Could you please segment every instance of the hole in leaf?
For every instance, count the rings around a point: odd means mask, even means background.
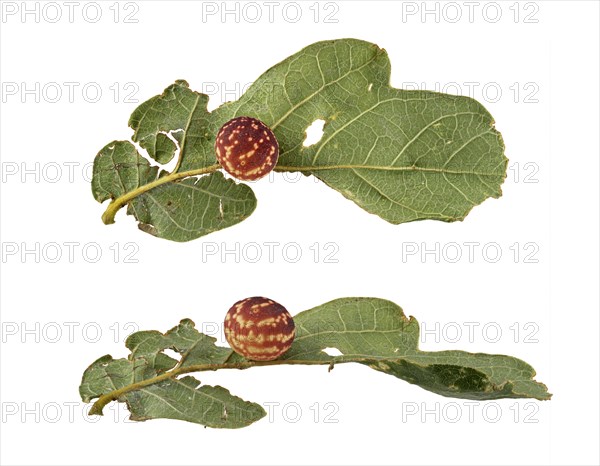
[[[170,172],[174,169],[177,163],[179,157],[180,149],[179,143],[173,134],[176,133],[183,132],[183,129],[178,129],[174,130],[170,130],[169,132],[162,131],[158,131],[165,136],[173,142],[175,146],[175,150],[173,158],[168,162],[166,164],[162,164],[161,167],[163,169]]]
[[[179,359],[181,356],[180,354],[175,351],[171,349],[168,348],[164,350],[163,349],[163,353],[168,356],[174,359],[179,360]]]
[[[371,92],[373,85],[373,83],[370,83],[368,86],[367,91],[370,92]]]
[[[339,349],[331,347],[327,347],[329,348],[324,348],[322,351],[325,353],[330,356],[342,356],[343,354]]]
[[[325,124],[325,120],[317,119],[306,129],[306,135],[305,139],[303,143],[303,147],[308,147],[315,144],[321,140],[323,133],[323,128]]]

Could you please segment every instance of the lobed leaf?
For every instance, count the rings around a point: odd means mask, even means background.
[[[196,331],[193,321],[186,319],[165,334],[155,331],[143,331],[132,334],[125,343],[130,352],[128,359],[115,360],[108,356],[101,357],[85,371],[80,387],[81,398],[86,402],[98,398],[90,413],[101,414],[106,403],[115,400],[127,403],[133,420],[160,418],[185,420],[213,427],[236,428],[245,426],[263,417],[265,413],[260,405],[242,400],[221,387],[204,386],[192,376],[180,377],[191,372],[224,369],[244,369],[256,366],[288,364],[327,365],[355,362],[406,381],[443,396],[479,400],[506,398],[520,398],[551,399],[546,386],[534,380],[535,372],[530,365],[514,357],[457,351],[424,352],[418,349],[419,325],[413,317],[407,318],[401,308],[390,301],[374,298],[342,298],[295,315],[297,335],[290,350],[277,360],[263,362],[249,361],[228,349],[216,346],[215,339]],[[328,348],[337,348],[343,355],[331,356],[323,351]],[[163,353],[168,348],[180,354],[178,360]]]
[[[110,356],[105,356],[92,363],[85,372],[80,387],[80,394],[83,401],[88,402],[103,395],[123,389],[134,384],[150,380],[177,367],[185,367],[191,364],[203,364],[222,362],[230,353],[229,349],[218,347],[214,344],[216,340],[197,331],[192,320],[184,319],[180,324],[164,334],[156,331],[143,331],[132,334],[125,343],[131,352],[128,359],[115,360]],[[131,413],[130,419],[138,421],[160,418],[177,419],[219,428],[238,428],[246,426],[264,417],[266,413],[261,406],[232,395],[224,387],[201,385],[195,377],[187,376],[182,378],[167,378],[137,389],[116,394],[115,399],[126,403]],[[162,353],[167,348],[177,352],[182,356],[178,361]],[[89,414],[102,414],[102,410],[92,408]]]
[[[161,184],[134,197],[128,202],[128,212],[138,220],[140,229],[157,237],[168,238],[175,241],[187,241],[236,224],[248,218],[256,207],[256,199],[250,187],[225,178],[220,172],[214,172],[201,178],[189,177],[180,182],[169,182]],[[147,160],[140,155],[132,144],[126,141],[114,141],[103,148],[97,156],[94,165],[92,187],[94,198],[100,202],[109,199],[115,199],[160,181],[161,175],[157,167],[150,166]]]
[[[228,188],[221,178],[212,196],[185,196],[186,188],[177,188],[187,176],[203,175],[219,169],[214,152],[214,140],[219,128],[229,119],[239,116],[252,116],[265,122],[276,134],[281,150],[276,171],[298,171],[315,176],[367,211],[395,224],[424,219],[448,221],[462,220],[472,208],[487,199],[500,197],[507,166],[501,135],[495,130],[493,119],[483,106],[471,98],[424,91],[401,90],[389,86],[391,66],[387,53],[375,44],[355,39],[340,39],[312,44],[269,69],[257,79],[237,101],[227,103],[212,112],[207,111],[208,96],[191,90],[185,80],[176,81],[161,94],[141,104],[132,114],[129,123],[134,131],[132,138],[159,164],[167,163],[177,154],[177,164],[171,173],[163,173],[165,186],[155,182],[158,170],[130,147],[126,148],[128,163],[111,165],[102,150],[95,159],[93,189],[96,200],[126,201],[142,230],[169,240],[187,241],[239,222],[251,214],[256,202],[251,189],[244,185],[235,191],[236,210],[229,221],[215,222],[213,206],[206,226],[201,203],[223,196]],[[325,120],[323,137],[316,143],[304,148],[307,127],[317,120]],[[182,201],[175,216],[169,214],[169,203],[174,197]],[[105,223],[111,223],[120,205],[113,205],[104,216]],[[142,167],[143,175],[133,170],[133,166]],[[131,198],[121,199],[129,193]]]

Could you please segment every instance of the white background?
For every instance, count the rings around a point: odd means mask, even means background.
[[[289,463],[518,464],[598,464],[598,100],[598,2],[469,3],[373,2],[279,3],[270,22],[268,4],[227,4],[235,12],[221,18],[222,3],[138,1],[129,5],[100,2],[101,19],[93,23],[97,8],[81,1],[70,18],[67,3],[4,2],[1,29],[1,240],[3,249],[1,283],[2,340],[0,369],[2,413],[0,457],[2,464],[285,464]],[[132,218],[120,212],[114,225],[105,227],[99,219],[104,208],[92,198],[85,165],[111,139],[129,139],[128,117],[137,104],[157,94],[176,79],[186,78],[193,89],[210,91],[212,109],[276,63],[316,40],[356,36],[386,48],[392,63],[392,85],[399,87],[419,86],[475,96],[491,111],[503,136],[511,166],[500,200],[488,200],[458,224],[426,221],[395,226],[365,212],[319,182],[277,175],[253,184],[259,203],[256,212],[241,224],[184,245],[157,239],[138,231]],[[429,330],[421,346],[427,350],[459,349],[516,355],[533,365],[554,396],[552,401],[508,400],[472,405],[438,396],[362,366],[343,365],[328,374],[324,367],[281,367],[201,374],[202,383],[221,384],[243,398],[261,403],[278,402],[269,418],[241,430],[216,430],[178,421],[125,422],[126,409],[112,406],[103,418],[88,418],[77,389],[85,367],[102,354],[125,357],[124,338],[135,328],[168,330],[184,317],[202,322],[220,322],[232,302],[252,295],[264,295],[283,303],[293,314],[341,296],[377,296],[395,301]],[[270,264],[266,242],[280,243]],[[470,263],[466,242],[480,243]],[[252,243],[259,243],[263,258],[251,264],[257,252]],[[421,256],[422,249],[437,247],[441,253]],[[21,18],[23,7],[40,11]],[[263,17],[253,24],[259,6]],[[94,102],[97,87],[103,94]]]

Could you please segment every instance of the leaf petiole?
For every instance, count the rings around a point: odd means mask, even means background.
[[[184,178],[211,173],[220,168],[220,165],[216,164],[198,169],[181,172],[175,172],[159,178],[152,182],[141,186],[115,199],[111,202],[102,216],[103,223],[108,225],[114,223],[114,219],[117,212],[135,198],[163,184],[179,180]]]

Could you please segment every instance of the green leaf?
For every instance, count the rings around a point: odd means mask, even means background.
[[[143,358],[153,364],[156,357],[166,349],[171,349],[181,354],[180,366],[184,367],[196,364],[214,364],[221,363],[229,357],[232,352],[227,348],[215,346],[216,339],[196,331],[194,322],[189,319],[184,319],[175,327],[164,334],[156,331],[145,331],[137,332],[129,336],[126,342],[126,346],[130,350],[133,359]]]
[[[178,154],[177,164],[171,173],[161,173],[160,179],[141,176],[128,165],[109,165],[102,152],[96,158],[93,184],[95,197],[100,202],[113,199],[102,220],[112,224],[117,209],[130,204],[129,211],[140,220],[142,230],[170,240],[187,241],[238,222],[251,215],[255,200],[250,188],[238,191],[236,200],[244,206],[243,213],[232,221],[208,228],[184,225],[176,228],[177,219],[194,219],[202,209],[196,202],[183,206],[179,218],[168,220],[153,209],[153,215],[145,216],[143,207],[134,205],[136,198],[146,196],[144,203],[152,205],[147,194],[162,189],[162,184],[177,185],[186,177],[209,174],[219,169],[214,152],[214,138],[220,127],[231,118],[244,115],[260,119],[272,128],[279,141],[280,157],[276,171],[298,171],[317,177],[367,211],[395,224],[422,219],[449,221],[462,220],[472,208],[490,197],[498,198],[506,175],[507,161],[501,136],[495,129],[493,119],[483,106],[471,98],[424,91],[410,91],[393,88],[389,85],[391,66],[387,53],[377,45],[354,39],[342,39],[315,43],[279,63],[260,76],[239,100],[227,103],[212,112],[207,111],[208,96],[191,90],[186,81],[178,80],[161,94],[141,104],[133,113],[129,123],[134,131],[133,137],[155,162],[165,164]],[[310,147],[303,147],[306,129],[316,120],[325,120],[323,137]],[[129,163],[151,169],[140,160],[142,156],[128,148]],[[119,179],[123,187],[114,184]]]
[[[374,44],[352,39],[321,42],[311,45],[272,68],[260,77],[237,102],[227,104],[215,111],[223,121],[235,115],[250,114],[270,124],[280,142],[281,152],[278,169],[299,171],[314,175],[366,210],[396,224],[421,219],[452,221],[463,219],[473,207],[489,197],[499,197],[506,173],[507,161],[501,136],[494,128],[494,120],[481,104],[470,98],[425,91],[408,91],[393,88],[389,85],[391,66],[387,53]],[[320,141],[309,147],[303,147],[306,128],[316,119],[325,120],[324,132]],[[260,92],[270,88],[274,92]]]
[[[186,81],[178,81],[166,89],[163,94],[141,104],[133,113],[129,122],[134,131],[132,138],[156,161],[163,164],[169,162],[178,150],[179,160],[176,169],[170,174],[154,166],[141,156],[133,144],[127,141],[114,141],[101,150],[95,159],[92,183],[93,195],[97,201],[113,200],[103,217],[104,223],[113,223],[116,212],[123,206],[128,205],[128,212],[138,220],[140,229],[155,236],[181,242],[191,240],[236,224],[246,219],[256,209],[256,199],[250,187],[226,178],[217,171],[215,154],[203,147],[209,135],[204,128],[206,122],[208,97],[190,90]],[[194,164],[196,169],[192,174],[180,169],[183,161]],[[203,174],[207,175],[201,178],[195,176]]]
[[[175,241],[187,241],[236,224],[247,218],[256,209],[256,199],[250,187],[225,178],[219,171],[200,178],[190,177],[178,182],[163,182],[157,167],[151,167],[147,160],[140,155],[132,144],[126,141],[114,141],[103,148],[95,159],[92,184],[93,195],[98,202],[130,196],[123,205],[128,204],[128,212],[138,220],[140,229],[157,237],[168,238]],[[157,185],[152,189],[146,189],[153,184]]]
[[[248,425],[266,415],[262,407],[234,396],[222,387],[202,386],[196,378],[184,375],[193,372],[223,369],[245,369],[257,366],[278,365],[328,365],[331,369],[337,364],[355,362],[401,379],[443,396],[479,400],[506,398],[531,398],[545,400],[551,397],[545,385],[534,380],[535,370],[528,364],[514,357],[457,351],[423,352],[418,349],[419,325],[413,317],[407,318],[401,308],[392,302],[375,298],[342,298],[295,315],[296,337],[290,350],[277,360],[259,362],[246,360],[229,349],[215,346],[215,339],[198,332],[190,319],[183,319],[179,325],[164,334],[156,331],[143,331],[132,334],[125,343],[130,352],[128,359],[115,360],[110,356],[101,357],[85,371],[80,387],[81,397],[86,403],[98,398],[91,409],[90,414],[101,414],[105,405],[112,401],[126,402],[134,420],[164,418],[184,420],[213,427],[236,428]],[[326,348],[338,348],[342,356],[328,356]],[[175,359],[163,353],[167,349],[175,351],[180,359]]]
[[[177,419],[196,423],[215,428],[239,428],[247,426],[267,415],[264,409],[258,404],[245,401],[238,397],[231,395],[229,391],[220,386],[211,386],[205,385],[198,387],[200,382],[193,377],[187,376],[179,379],[171,379],[133,392],[126,395],[128,408],[131,412],[131,419],[138,421],[159,418]]]
[[[191,240],[236,224],[247,218],[256,209],[256,199],[250,187],[225,178],[219,171],[200,178],[188,178],[180,182],[164,184],[135,198],[130,206],[139,222],[140,229],[155,236],[181,242]]]
[[[212,148],[214,144],[214,137],[208,131],[207,127],[210,115],[207,110],[208,96],[204,94],[190,90],[187,81],[179,80],[172,85],[166,88],[161,95],[154,97],[143,103],[133,112],[129,121],[129,125],[134,131],[132,140],[139,143],[155,161],[164,164],[171,160],[177,148],[179,148],[181,161],[178,167],[182,170],[196,169],[216,164],[216,157]],[[168,138],[167,135],[173,138],[177,144]]]
[[[126,403],[131,413],[131,419],[139,421],[158,418],[178,419],[218,428],[238,428],[246,426],[262,418],[266,413],[261,406],[232,395],[224,387],[201,385],[195,377],[188,376],[181,378],[165,377],[167,371],[193,364],[204,364],[222,362],[230,353],[229,349],[217,347],[214,339],[195,330],[193,321],[186,319],[165,334],[154,331],[142,331],[131,335],[125,344],[131,351],[128,359],[115,360],[109,355],[96,360],[85,372],[80,387],[80,395],[86,403],[107,393],[113,393],[112,399]],[[164,349],[171,349],[181,354],[178,361],[164,354]],[[102,414],[102,408],[90,410],[90,414]],[[119,391],[138,383],[138,389]],[[154,379],[153,384],[144,384]]]
[[[97,155],[93,167],[92,190],[95,199],[99,202],[118,197],[156,180],[158,175],[158,168],[150,166],[149,162],[139,154],[134,145],[127,141],[113,141],[104,147]]]
[[[86,370],[82,382],[79,388],[80,396],[84,402],[89,402],[102,394],[123,388],[135,382],[132,362],[125,359],[114,360],[110,355],[106,355],[93,362]]]
[[[530,365],[514,357],[479,353],[475,354],[462,351],[423,352],[418,349],[419,325],[414,317],[407,318],[400,307],[389,301],[373,298],[342,298],[297,315],[294,319],[297,329],[297,335],[291,348],[282,358],[288,360],[320,360],[335,363],[365,358],[361,363],[379,371],[392,375],[444,396],[482,400],[501,398],[526,398],[549,399],[546,386],[533,380],[536,372]],[[329,356],[321,350],[332,347],[338,349],[344,356]]]

